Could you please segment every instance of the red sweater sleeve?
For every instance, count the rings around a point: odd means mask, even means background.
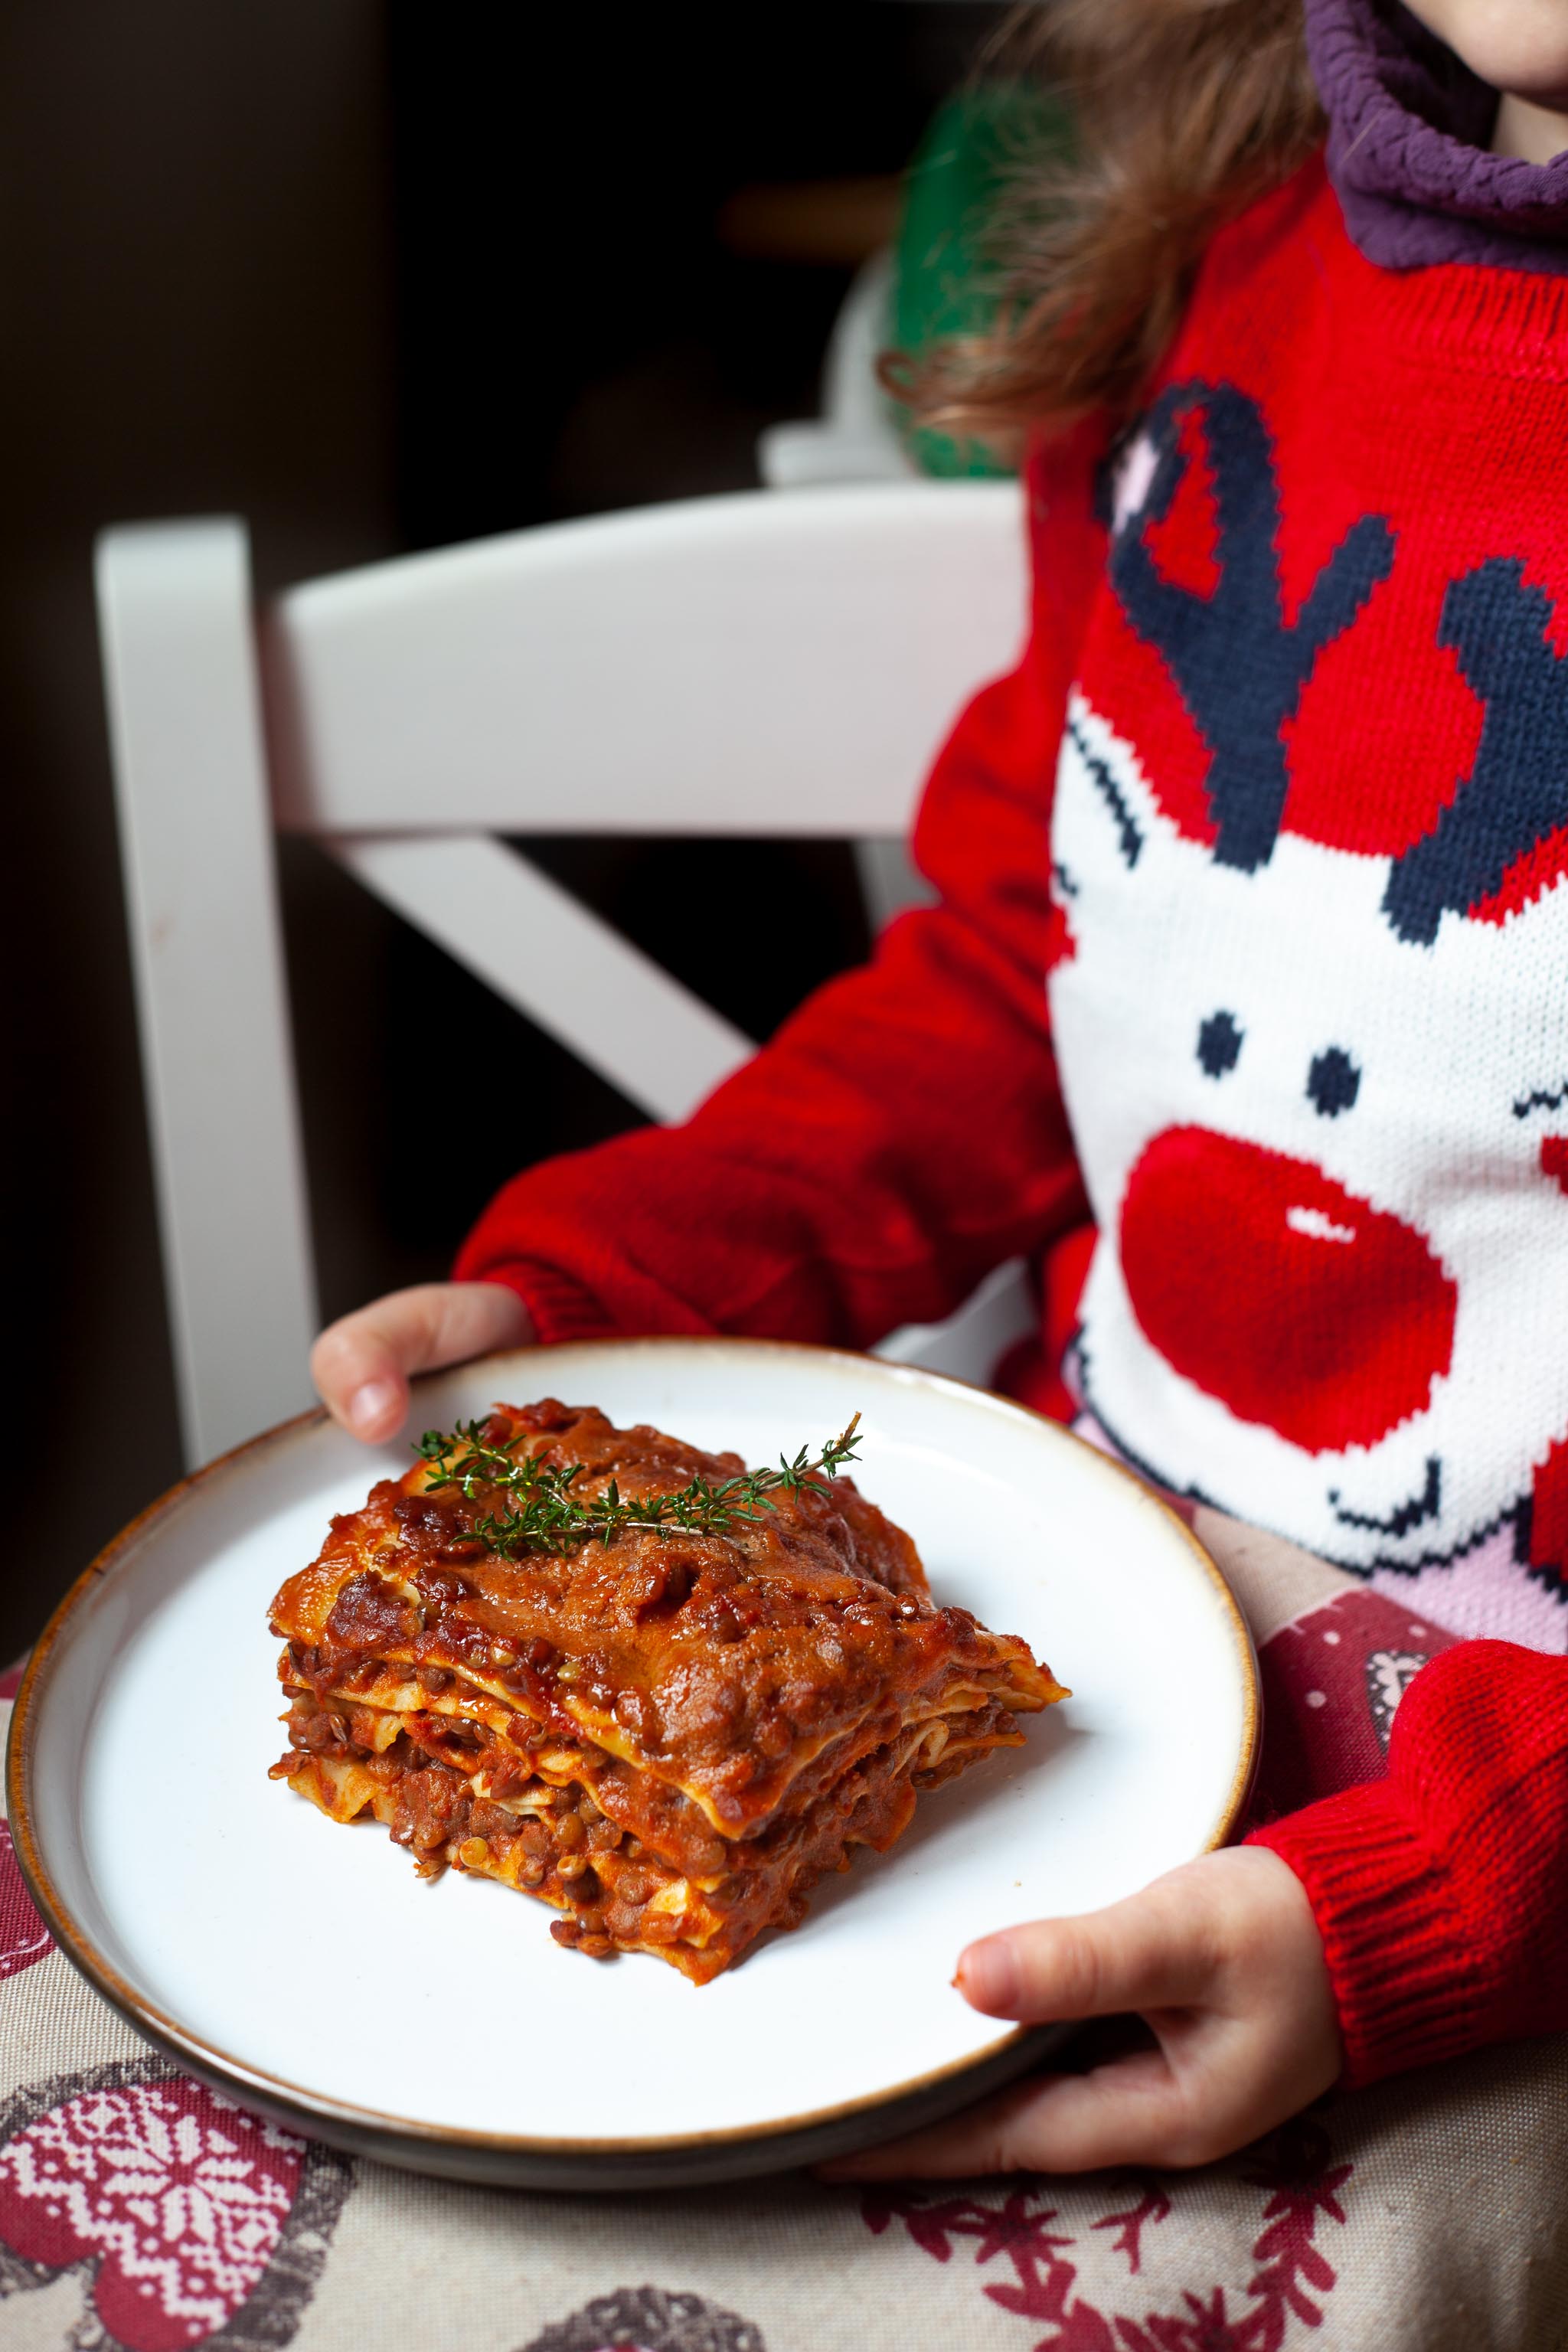
[[[1488,2044],[1568,2028],[1568,1661],[1496,1641],[1470,1641],[1437,1655],[1414,1680],[1394,1720],[1387,1778],[1336,1794],[1255,1832],[1248,1841],[1276,1851],[1303,1882],[1322,1934],[1352,2085]]]
[[[868,1345],[901,1321],[940,1319],[998,1262],[1045,1243],[1087,1213],[1049,1048],[1044,982],[1050,940],[1048,815],[1067,689],[1103,541],[1089,508],[1095,435],[1086,429],[1030,470],[1031,530],[1049,557],[1036,572],[1033,627],[1020,667],[972,702],[937,761],[918,819],[914,854],[941,900],[890,925],[869,965],[824,987],[679,1129],[645,1129],[524,1171],[494,1199],[458,1255],[458,1277],[500,1279],[518,1289],[547,1340],[605,1331],[722,1331]]]

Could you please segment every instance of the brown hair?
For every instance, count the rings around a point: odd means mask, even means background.
[[[1072,154],[1013,163],[989,243],[995,257],[1000,324],[985,337],[952,341],[916,358],[893,356],[885,371],[889,384],[928,423],[968,436],[1015,437],[1018,429],[1062,427],[1094,408],[1129,414],[1173,334],[1199,257],[1217,228],[1303,162],[1322,132],[1321,110],[1306,58],[1301,0],[1037,0],[1014,13],[988,59],[1037,76],[1066,97],[1077,129]]]

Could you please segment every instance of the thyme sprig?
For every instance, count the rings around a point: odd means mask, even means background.
[[[677,1491],[623,1499],[613,1477],[602,1493],[589,1497],[574,1491],[584,1472],[581,1463],[557,1468],[487,1439],[480,1421],[459,1422],[449,1434],[427,1430],[415,1449],[432,1473],[426,1482],[431,1491],[456,1488],[469,1501],[490,1490],[513,1498],[501,1512],[488,1511],[472,1522],[471,1536],[497,1553],[514,1558],[525,1550],[561,1554],[594,1538],[607,1546],[622,1529],[665,1529],[686,1533],[723,1535],[774,1508],[776,1496],[820,1486],[858,1456],[858,1414],[814,1459],[804,1445],[794,1459],[713,1482],[699,1475]]]

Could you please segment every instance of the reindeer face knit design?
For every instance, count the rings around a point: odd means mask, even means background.
[[[1400,277],[1368,265],[1346,238],[1332,194],[1314,170],[1217,242],[1152,404],[1105,469],[1106,567],[1081,652],[1059,761],[1051,837],[1059,954],[1049,979],[1053,1039],[1099,1235],[1070,1373],[1111,1438],[1154,1475],[1386,1582],[1440,1580],[1450,1614],[1558,1648],[1568,1639],[1568,293],[1560,281],[1456,265]]]

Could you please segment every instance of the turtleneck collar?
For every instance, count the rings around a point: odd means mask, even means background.
[[[1327,164],[1351,236],[1367,258],[1384,268],[1406,268],[1455,261],[1568,275],[1568,152],[1542,166],[1489,152],[1498,96],[1395,0],[1304,0],[1310,58],[1329,122]]]

